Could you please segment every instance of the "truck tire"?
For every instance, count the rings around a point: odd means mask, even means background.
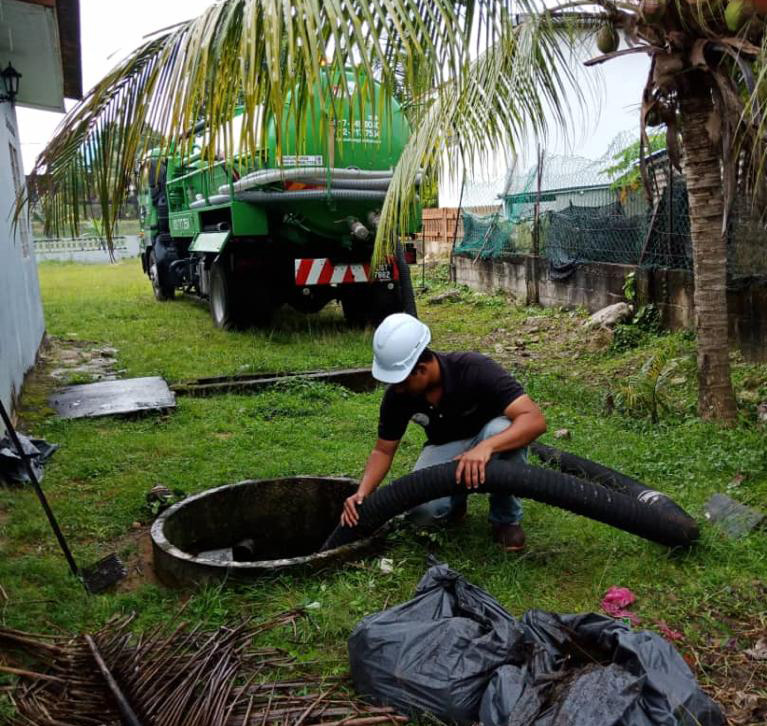
[[[260,286],[251,289],[249,293],[245,294],[241,297],[242,314],[241,325],[249,325],[258,328],[266,328],[270,326],[275,312],[279,305],[271,298],[268,286]]]
[[[358,283],[348,286],[341,298],[341,306],[346,323],[351,327],[357,327],[361,328],[372,321],[372,300],[371,287],[369,284]]]
[[[409,266],[406,263],[402,246],[399,242],[396,247],[394,262],[397,269],[399,280],[393,283],[393,288],[388,290],[388,285],[381,283],[370,286],[369,320],[376,326],[387,316],[394,313],[404,312],[417,317],[417,311]]]
[[[409,266],[405,260],[404,251],[401,243],[397,243],[395,256],[395,260],[399,275],[399,292],[402,305],[402,311],[411,315],[417,318],[417,311],[413,286]]]
[[[155,299],[159,301],[166,301],[174,298],[175,290],[173,285],[169,283],[167,272],[162,262],[158,262],[154,248],[148,251],[148,258],[147,263],[148,273],[152,286]]]
[[[218,328],[228,330],[237,329],[243,326],[243,310],[242,297],[227,267],[226,260],[217,259],[210,268],[209,291],[209,308],[214,325]]]

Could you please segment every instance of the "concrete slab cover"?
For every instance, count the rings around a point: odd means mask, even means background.
[[[120,415],[144,411],[162,411],[176,407],[175,394],[171,392],[166,381],[160,377],[145,377],[139,378],[100,382],[66,387],[54,393],[48,401],[61,418],[66,419]]]
[[[705,517],[720,528],[731,538],[736,539],[744,536],[754,529],[764,520],[765,516],[760,512],[744,505],[721,493],[715,493],[707,502],[705,508]]]
[[[250,374],[204,378],[173,385],[173,391],[179,395],[205,396],[233,392],[258,391],[291,380],[301,380],[318,381],[343,386],[354,392],[368,392],[374,390],[379,383],[372,377],[371,368],[359,368],[331,371],[315,371],[295,373],[274,373]]]

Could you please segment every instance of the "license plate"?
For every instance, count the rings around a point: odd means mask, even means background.
[[[375,279],[379,281],[388,282],[393,280],[394,278],[392,266],[388,264],[385,264],[378,268],[377,272],[375,274]]]

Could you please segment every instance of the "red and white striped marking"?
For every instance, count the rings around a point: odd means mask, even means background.
[[[370,278],[370,265],[366,263],[343,263],[333,264],[329,258],[306,258],[302,259],[295,259],[295,284],[300,286],[355,283],[368,282]],[[380,280],[397,280],[399,276],[396,264],[390,267],[384,266],[375,277]]]

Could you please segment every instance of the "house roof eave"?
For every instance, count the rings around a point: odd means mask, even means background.
[[[80,13],[79,0],[56,0],[56,11],[61,50],[61,57],[63,77],[63,91],[66,98],[81,100],[83,95],[81,47]]]

